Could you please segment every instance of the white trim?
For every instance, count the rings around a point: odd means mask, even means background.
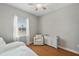
[[[15,15],[14,14],[14,18],[13,29],[13,40],[16,41],[16,31],[17,29],[16,30],[17,24],[16,26],[18,17]]]
[[[69,51],[73,53],[79,54],[79,52],[74,50],[72,50],[68,48],[66,48],[59,46],[59,48]]]

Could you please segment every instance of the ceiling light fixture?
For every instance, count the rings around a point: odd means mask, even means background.
[[[35,4],[31,3],[29,4],[30,6],[31,4],[32,8],[33,6],[36,11],[45,10],[47,9],[46,4],[41,3],[37,3]]]
[[[37,9],[38,8],[41,8],[42,6],[42,4],[36,4]]]

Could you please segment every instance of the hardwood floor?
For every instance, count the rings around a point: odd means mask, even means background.
[[[73,53],[59,48],[57,49],[54,48],[47,45],[40,46],[34,45],[30,44],[32,45],[27,46],[30,48],[40,56],[79,56],[79,55]]]

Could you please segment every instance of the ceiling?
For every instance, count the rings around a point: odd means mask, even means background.
[[[8,5],[15,7],[24,11],[28,12],[37,16],[40,16],[45,15],[51,12],[54,12],[56,10],[67,6],[71,4],[69,3],[44,3],[46,4],[46,8],[48,9],[44,10],[40,10],[36,11],[32,5],[32,4],[36,4],[34,3],[33,2],[30,6],[29,3],[8,3]],[[41,4],[43,4],[42,2]]]

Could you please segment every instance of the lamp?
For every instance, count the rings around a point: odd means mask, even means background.
[[[48,5],[44,3],[38,3],[32,4],[34,3],[29,3],[30,6],[35,7],[33,8],[37,11],[42,10],[46,10],[48,8],[46,6]]]

